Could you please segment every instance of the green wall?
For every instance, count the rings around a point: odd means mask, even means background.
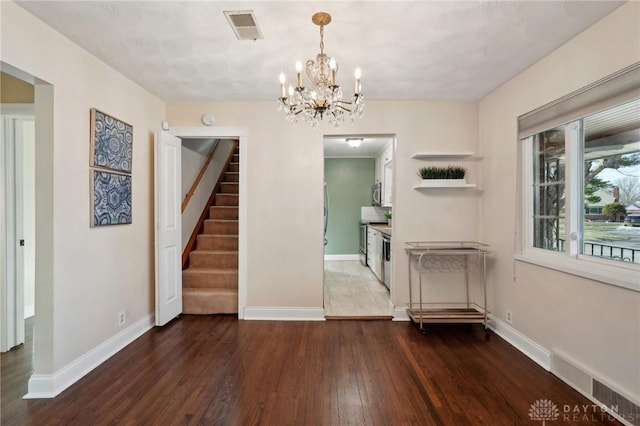
[[[329,195],[329,220],[326,237],[328,242],[325,248],[325,254],[359,254],[359,226],[361,206],[371,206],[370,192],[375,180],[375,158],[325,158],[324,167],[324,173]]]

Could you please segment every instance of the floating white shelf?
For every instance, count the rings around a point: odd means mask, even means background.
[[[419,184],[412,187],[415,189],[421,189],[444,188],[474,188],[477,186],[474,184],[468,184],[465,179],[423,179]]]
[[[413,154],[411,158],[415,159],[424,160],[429,160],[452,159],[462,159],[470,157],[478,158],[480,157],[474,157],[474,152],[468,151],[458,151],[456,152],[418,152]]]

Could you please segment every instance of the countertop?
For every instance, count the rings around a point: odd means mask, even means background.
[[[369,224],[368,226],[373,228],[374,229],[379,231],[382,233],[387,235],[391,237],[392,235],[392,227],[385,224]]]

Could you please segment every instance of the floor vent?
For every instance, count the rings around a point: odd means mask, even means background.
[[[640,426],[640,406],[622,395],[597,379],[583,368],[577,366],[576,363],[555,352],[552,352],[551,361],[551,371],[562,379],[592,398],[602,406],[606,407],[620,419],[623,419],[627,424],[635,426]]]
[[[551,366],[552,372],[574,385],[588,395],[592,395],[592,379],[591,375],[576,366],[568,360],[564,358],[557,353],[552,353]]]
[[[224,14],[228,21],[238,40],[253,40],[253,41],[264,38],[262,33],[258,25],[253,11],[224,11]]]
[[[623,419],[635,426],[640,426],[640,406],[639,406],[602,383],[595,379],[593,379],[593,397],[595,398],[616,413]]]

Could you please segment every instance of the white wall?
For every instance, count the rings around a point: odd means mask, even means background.
[[[2,31],[1,60],[40,79],[36,85],[36,141],[38,155],[36,159],[36,230],[38,237],[36,283],[36,340],[35,373],[48,377],[113,337],[130,325],[147,319],[154,307],[153,242],[153,135],[164,117],[164,103],[74,44],[13,3],[1,2]],[[89,111],[93,106],[133,125],[133,223],[129,225],[91,228],[89,224],[90,193],[89,186]],[[47,107],[43,101],[53,103],[52,123],[38,117]],[[118,313],[121,309],[126,312],[127,321],[124,328],[118,326]],[[48,128],[54,133],[41,133]]]
[[[167,118],[174,126],[197,126],[203,111],[215,113],[218,125],[246,127],[248,131],[247,173],[247,219],[247,279],[248,285],[247,306],[255,307],[323,308],[323,136],[335,134],[397,134],[397,145],[394,157],[394,177],[393,282],[398,284],[393,288],[392,299],[400,309],[408,300],[407,275],[407,259],[403,249],[405,241],[453,239],[475,239],[478,235],[477,211],[479,204],[478,191],[457,190],[437,193],[420,192],[411,188],[418,182],[417,171],[425,162],[409,159],[413,153],[420,150],[465,151],[477,149],[478,122],[477,106],[473,103],[428,101],[420,102],[382,102],[368,101],[364,117],[353,126],[345,125],[338,129],[326,126],[313,129],[304,123],[292,124],[269,102],[177,103],[167,105]],[[469,180],[478,180],[477,162],[469,165]]]
[[[4,201],[7,195],[5,188],[6,183],[4,166],[5,162],[5,136],[4,119],[0,114],[0,141],[2,144],[2,148],[0,148],[0,163],[3,169],[0,173],[0,199],[4,202],[0,209],[0,271],[2,271],[0,274],[0,306],[4,311],[7,302],[9,299],[6,294],[7,284],[7,279],[6,275],[7,267],[7,250],[5,238],[7,238],[7,229],[6,225],[7,221],[6,212]],[[0,350],[6,350],[8,345],[5,332],[0,331]]]
[[[516,188],[517,117],[640,60],[640,3],[629,2],[482,100],[480,104],[480,146],[483,157],[481,174],[484,190],[480,209],[481,219],[480,238],[491,244],[494,253],[490,276],[490,307],[493,313],[504,320],[507,308],[513,311],[513,328],[548,349],[560,351],[606,382],[636,401],[640,401],[640,293],[623,289],[535,266],[514,261]]]
[[[198,175],[203,165],[207,159],[207,155],[201,154],[183,146],[181,148],[181,200],[185,199],[187,194]]]

